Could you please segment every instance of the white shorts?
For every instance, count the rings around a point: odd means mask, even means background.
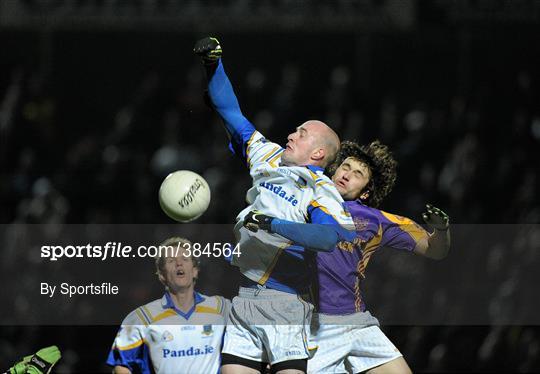
[[[285,361],[309,358],[307,338],[308,339],[313,306],[296,295],[269,289],[256,289],[241,287],[238,296],[233,299],[231,309],[227,323],[222,352],[254,361],[274,364]]]
[[[337,316],[320,314],[315,317],[311,328],[310,349],[315,350],[314,355],[308,362],[308,373],[359,373],[388,362],[402,356],[400,352],[384,334],[378,326],[378,321],[368,312]]]

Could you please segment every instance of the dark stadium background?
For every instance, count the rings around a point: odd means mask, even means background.
[[[377,137],[391,146],[399,163],[397,185],[381,208],[419,220],[425,202],[433,202],[449,214],[456,225],[536,224],[528,232],[529,247],[474,242],[464,248],[457,239],[451,251],[477,252],[463,268],[449,262],[429,263],[417,258],[418,265],[451,277],[454,272],[469,271],[468,285],[477,282],[474,269],[495,268],[493,276],[538,285],[538,274],[523,281],[519,276],[540,266],[538,225],[540,218],[538,161],[540,154],[540,5],[537,1],[478,1],[352,0],[312,2],[288,0],[248,1],[142,1],[87,0],[27,1],[6,0],[0,4],[0,223],[57,224],[142,224],[171,223],[159,208],[156,192],[162,179],[170,170],[187,169],[201,173],[211,184],[213,197],[209,210],[197,223],[231,223],[242,206],[250,181],[241,163],[226,152],[225,138],[217,116],[204,106],[202,69],[191,51],[196,39],[211,34],[222,40],[224,60],[245,115],[269,138],[283,144],[289,131],[309,118],[323,119],[336,129],[342,138],[369,142]],[[540,371],[540,334],[537,324],[510,326],[488,323],[480,325],[384,325],[384,330],[401,351],[415,372],[466,371]],[[103,364],[118,326],[14,326],[0,325],[0,366],[6,368],[20,357],[46,345],[59,344],[64,355],[57,372],[92,372],[108,370]],[[368,271],[365,292],[369,308],[376,315],[381,302],[399,306],[406,294],[393,294],[395,283],[382,280],[407,271],[375,257]],[[229,269],[214,273],[210,269],[227,266],[216,261],[209,265],[199,284],[201,290],[216,291],[231,298],[235,291],[235,282],[222,283],[214,274],[238,275]],[[20,288],[2,290],[2,298],[10,306],[17,295],[30,303],[36,290],[22,280]],[[30,275],[24,253],[16,253],[17,280]],[[157,280],[150,299],[146,293],[131,301],[133,308],[159,296]],[[4,273],[13,262],[13,253],[2,250],[0,268]],[[429,279],[411,285],[420,293]],[[393,296],[373,303],[376,294]],[[511,296],[494,303],[513,303]],[[435,299],[437,290],[428,289]]]

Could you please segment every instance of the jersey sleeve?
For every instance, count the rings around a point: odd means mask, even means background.
[[[380,244],[394,249],[412,252],[420,241],[429,239],[429,233],[415,222],[408,218],[392,214],[385,212],[381,212],[385,219],[382,223],[384,230],[384,241]]]
[[[122,366],[128,368],[131,372],[152,373],[151,364],[147,347],[144,340],[144,332],[146,323],[139,314],[139,308],[131,313],[124,319],[115,339],[106,363],[111,366]]]
[[[269,142],[259,131],[255,131],[246,144],[246,151],[247,161],[250,168],[257,166],[264,163],[268,163],[275,167],[277,167],[279,160],[284,149],[276,143]]]
[[[271,230],[276,233],[290,240],[296,245],[312,250],[317,251],[329,252],[333,250],[335,245],[340,241],[354,239],[354,233],[345,230],[331,217],[326,216],[323,212],[317,210],[313,214],[322,216],[321,219],[315,218],[315,221],[325,221],[325,224],[309,223],[300,223],[274,218],[271,224]]]
[[[332,183],[320,177],[320,180],[316,181],[315,195],[308,208],[308,215],[313,223],[336,223],[343,226],[349,230],[354,230],[354,224],[350,214],[346,209],[343,203],[343,200],[335,187]]]
[[[247,149],[249,140],[252,138],[255,128],[251,122],[242,114],[239,104],[231,83],[225,72],[221,59],[215,71],[211,77],[208,84],[208,95],[213,106],[223,120],[225,127],[230,139],[230,147],[231,151],[243,159],[247,158]]]
[[[356,235],[353,221],[350,214],[346,209],[343,203],[343,200],[335,188],[333,184],[324,180],[316,182],[315,195],[308,208],[308,222],[315,224],[320,224],[329,225],[335,233],[335,243],[342,241],[352,241]]]

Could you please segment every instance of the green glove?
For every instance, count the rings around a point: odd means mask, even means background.
[[[27,365],[27,374],[45,374],[50,373],[52,367],[61,359],[61,354],[57,346],[51,346],[39,350],[36,354],[33,355]]]
[[[29,355],[25,357],[21,360],[22,361],[17,362],[14,366],[10,368],[7,374],[25,374],[26,372],[27,365],[33,355]]]
[[[449,216],[444,212],[438,208],[435,207],[430,204],[426,204],[426,212],[423,213],[422,216],[425,222],[432,228],[436,230],[443,231],[447,230],[449,227]]]
[[[221,58],[222,53],[222,49],[219,42],[216,38],[212,37],[207,37],[202,39],[201,39],[196,42],[193,50],[195,54],[199,55],[203,61],[206,65],[213,64]]]

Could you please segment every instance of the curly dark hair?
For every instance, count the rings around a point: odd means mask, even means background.
[[[343,141],[337,157],[333,164],[327,168],[327,172],[330,176],[334,174],[337,169],[346,158],[352,157],[366,164],[370,170],[371,178],[363,191],[370,191],[369,195],[367,199],[362,202],[371,207],[378,207],[384,198],[390,193],[394,186],[397,176],[396,170],[397,166],[397,162],[394,158],[388,147],[380,142],[378,139],[369,144],[361,146],[355,142],[349,141]]]

